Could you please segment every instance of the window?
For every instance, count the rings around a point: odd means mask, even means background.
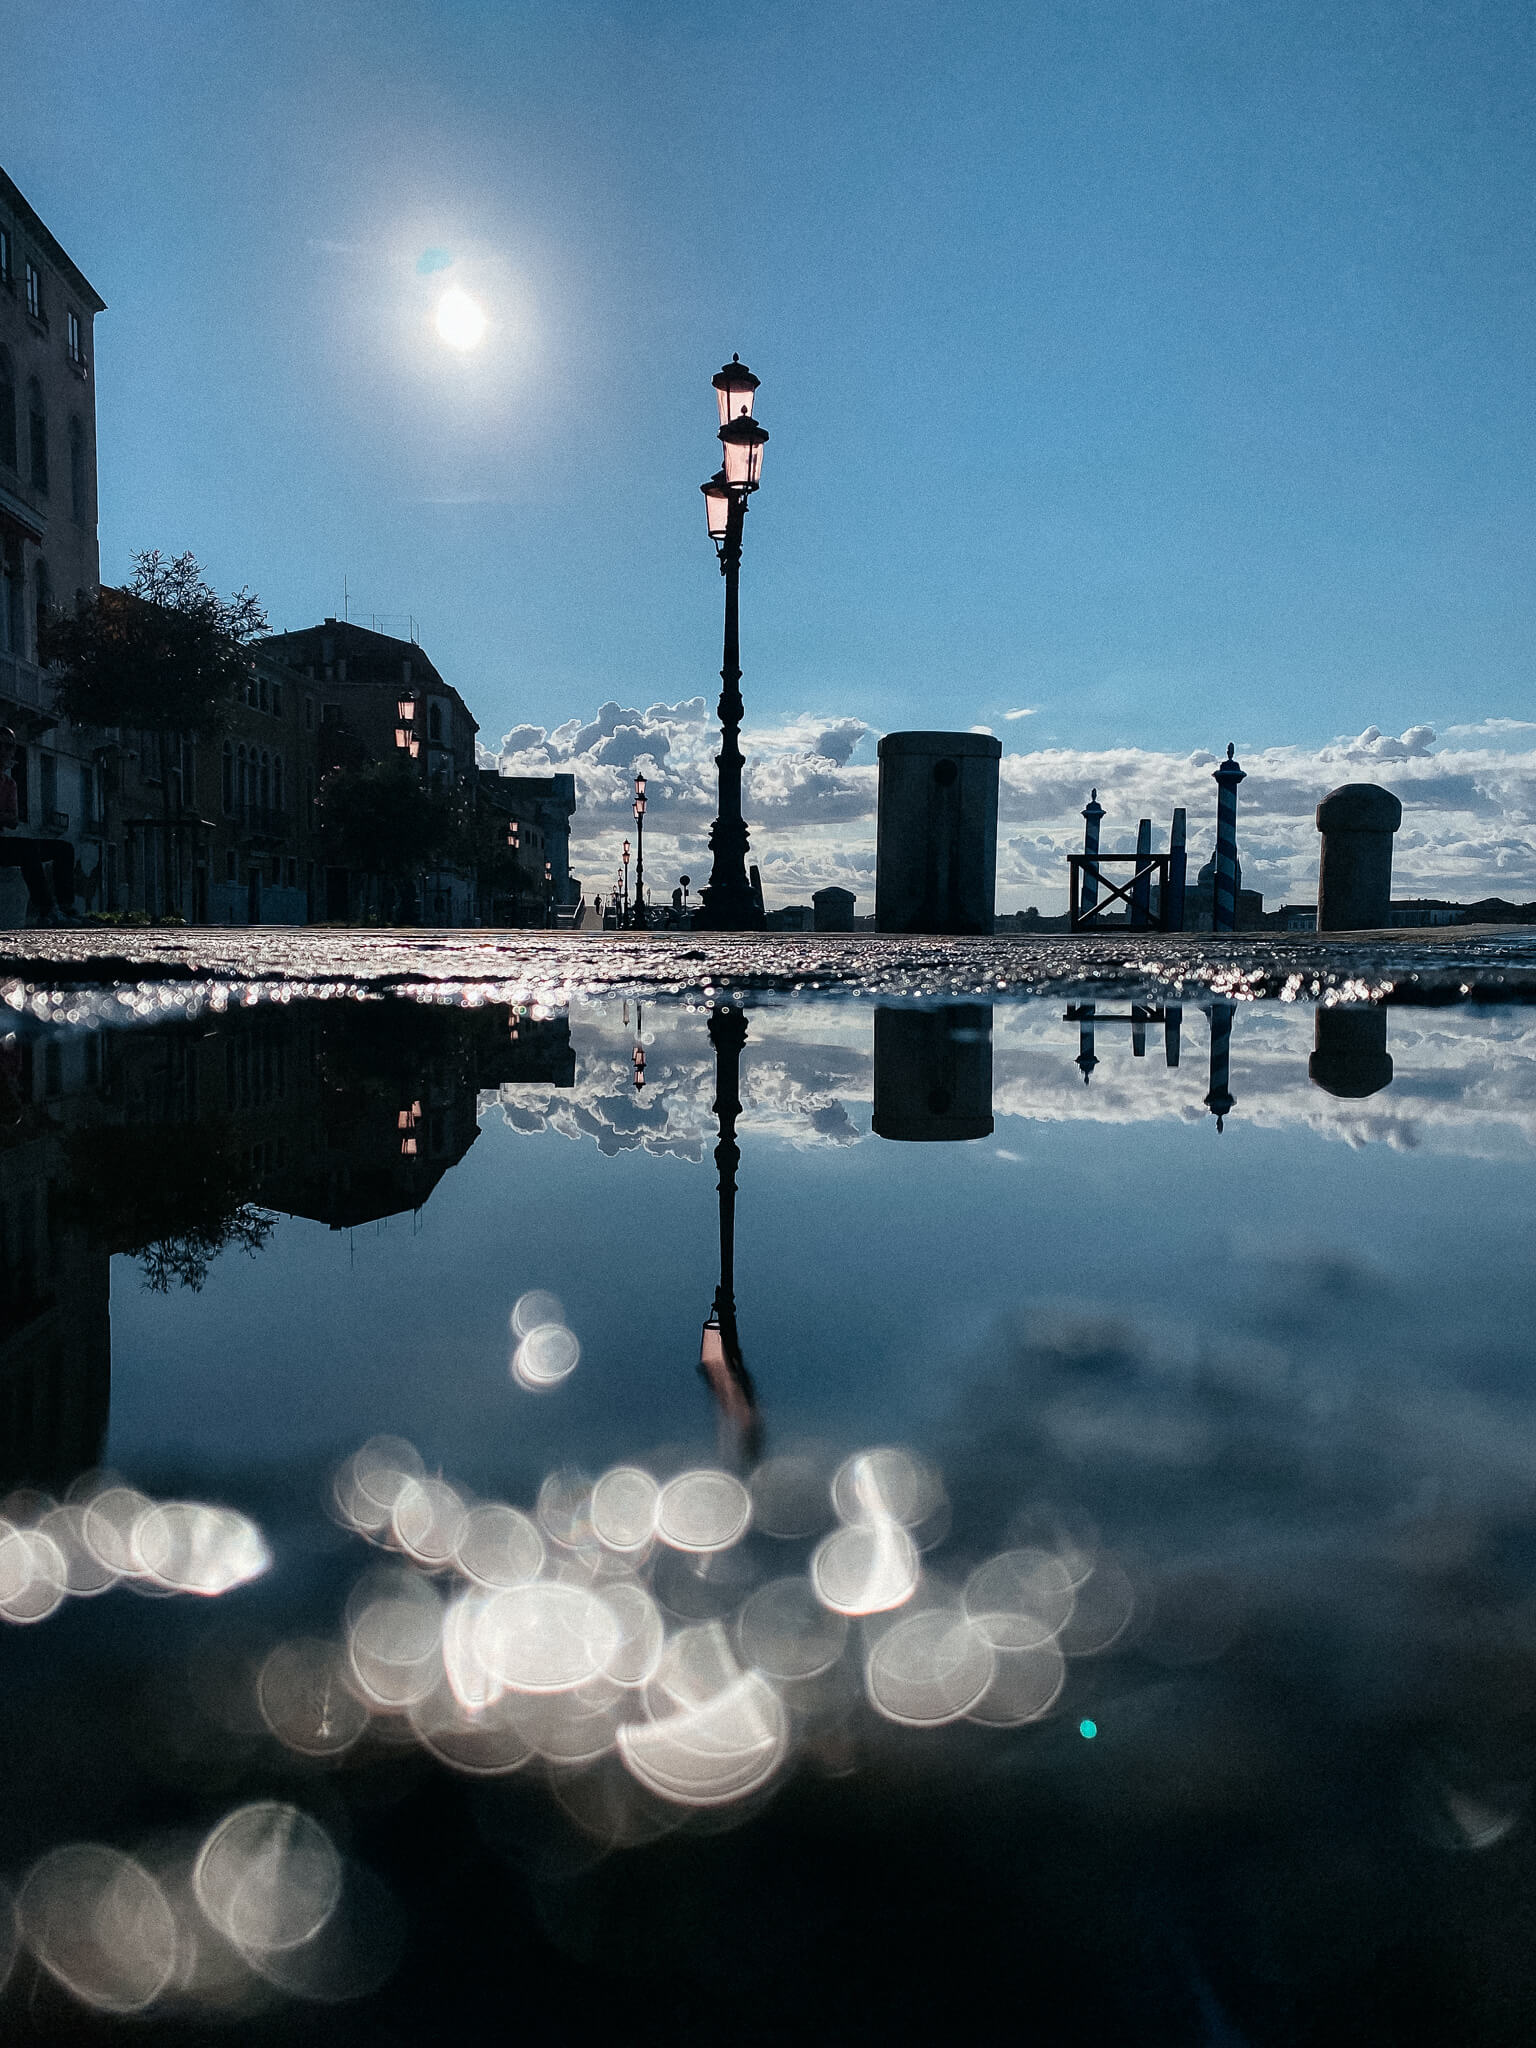
[[[39,797],[43,824],[48,825],[51,814],[57,810],[57,758],[53,753],[44,751],[40,755]]]
[[[92,833],[99,827],[100,815],[98,802],[97,771],[91,763],[81,763],[79,769],[80,815],[82,829]]]
[[[237,800],[239,809],[243,812],[248,809],[250,801],[249,762],[246,748],[242,745],[238,748],[237,763]]]
[[[263,676],[258,678],[257,690],[258,694],[258,708],[264,712],[269,711],[269,692],[267,679]]]
[[[44,318],[41,284],[41,274],[38,266],[29,258],[25,264],[25,294],[27,311],[33,318],[41,322]]]
[[[14,287],[14,270],[13,247],[11,231],[0,225],[0,283],[7,287]]]
[[[290,856],[287,861],[287,886],[294,889],[297,885],[297,859]]]
[[[304,699],[304,726],[307,731],[312,731],[314,727],[314,713],[315,709],[314,698],[307,693]]]
[[[281,756],[274,756],[273,767],[272,799],[274,808],[280,812],[284,809],[283,774],[283,764]]]
[[[89,523],[90,514],[86,475],[86,444],[83,426],[78,417],[72,416],[68,426],[68,440],[71,510],[71,516],[78,524]]]
[[[280,717],[282,713],[282,688],[280,682],[274,680],[271,684],[271,712],[276,717]]]
[[[78,315],[72,308],[67,315],[67,352],[71,361],[77,366],[83,368],[85,363],[81,323]]]
[[[40,384],[35,377],[28,380],[27,397],[29,428],[29,446],[30,480],[36,490],[46,493],[48,489],[48,463],[47,426],[45,404]]]
[[[236,883],[238,879],[238,853],[231,849],[226,855],[226,880],[230,883]]]
[[[221,791],[222,809],[226,815],[232,814],[235,807],[235,775],[234,752],[231,742],[227,740],[223,743]]]
[[[263,809],[270,809],[272,800],[271,787],[270,758],[264,751],[260,757],[259,803]]]
[[[8,351],[0,347],[0,464],[12,470],[18,467],[16,412],[16,394],[11,359]]]

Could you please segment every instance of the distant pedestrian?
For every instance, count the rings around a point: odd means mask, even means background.
[[[15,832],[20,822],[20,803],[14,768],[19,743],[13,729],[0,726],[0,867],[20,868],[29,897],[28,922],[39,925],[60,923],[72,914],[74,894],[74,851],[67,841],[3,836]],[[52,885],[47,868],[52,867]]]

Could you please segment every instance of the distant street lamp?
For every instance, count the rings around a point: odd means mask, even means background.
[[[647,929],[643,877],[643,829],[646,806],[646,780],[642,772],[635,775],[635,792],[633,812],[637,827],[635,904],[631,927],[636,930]]]
[[[626,838],[622,845],[622,869],[623,895],[622,924],[627,926],[629,919],[629,908],[630,902],[629,887],[630,841]]]
[[[739,579],[744,518],[748,497],[759,487],[763,449],[769,435],[751,415],[759,380],[736,356],[712,380],[717,398],[724,465],[701,489],[705,498],[708,527],[726,584],[721,694],[718,709],[723,735],[718,767],[718,812],[709,837],[713,865],[696,923],[705,930],[762,929],[764,911],[747,878],[748,834],[741,807],[743,758],[738,740],[744,708],[740,692],[739,629]]]

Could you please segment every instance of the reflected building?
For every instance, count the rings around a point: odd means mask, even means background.
[[[928,1009],[876,1006],[874,1018],[873,1132],[884,1138],[904,1142],[958,1142],[986,1137],[992,1133],[992,1005],[948,1002]]]
[[[1335,1097],[1356,1099],[1370,1096],[1389,1086],[1393,1079],[1393,1060],[1387,1049],[1387,1011],[1377,1006],[1368,1008],[1320,1007],[1315,1011],[1315,1048],[1308,1061],[1308,1073],[1312,1083]]]
[[[56,1489],[103,1458],[111,1380],[110,1273],[114,1254],[140,1259],[150,1287],[201,1286],[221,1250],[259,1250],[278,1211],[343,1229],[418,1210],[478,1137],[478,1098],[512,1079],[571,1086],[575,1060],[565,1017],[532,1020],[502,1006],[462,1007],[395,1001],[263,1004],[147,1029],[51,1030],[20,1016],[0,1040],[0,1486],[27,1482]]]
[[[26,1482],[56,1490],[103,1457],[109,1409],[111,1370],[109,1252],[61,1210],[55,1195],[65,1173],[65,1149],[70,1132],[93,1117],[101,1098],[100,1049],[95,1038],[67,1042],[22,1028],[0,1037],[0,1490]]]

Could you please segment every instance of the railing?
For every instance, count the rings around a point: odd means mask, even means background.
[[[289,812],[268,806],[248,805],[234,813],[236,827],[245,835],[254,838],[281,839],[289,833],[292,823]]]
[[[1166,853],[1069,855],[1069,923],[1073,931],[1111,928],[1103,914],[1116,902],[1124,905],[1131,928],[1168,930],[1170,854]],[[1114,882],[1103,870],[1111,866],[1131,866],[1132,876],[1123,884]],[[1083,879],[1091,879],[1101,892],[1093,904],[1081,903]],[[1159,893],[1159,911],[1154,918],[1149,909],[1150,885],[1155,878]]]
[[[44,672],[32,664],[11,655],[0,653],[0,695],[15,703],[51,712],[53,708],[51,686],[45,684]]]

